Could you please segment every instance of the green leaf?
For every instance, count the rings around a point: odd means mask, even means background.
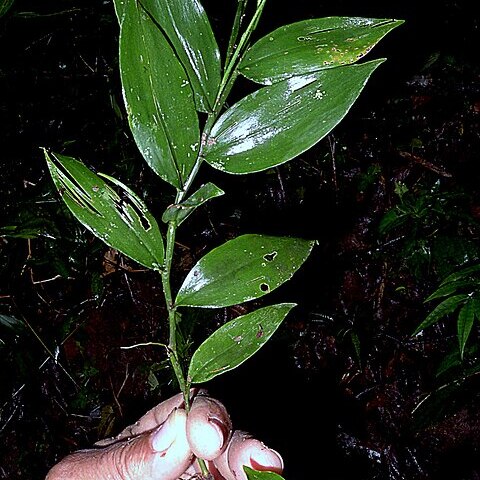
[[[251,468],[245,465],[243,468],[247,476],[248,480],[284,480],[284,478],[280,475],[276,473],[267,471],[258,471]]]
[[[58,154],[50,154],[45,150],[45,155],[52,178],[64,202],[76,218],[90,231],[108,245],[148,268],[159,270],[163,262],[164,254],[163,241],[157,223],[141,199],[134,194],[131,190],[120,182],[106,175],[96,175],[76,159]],[[102,176],[121,189],[121,196],[100,177]]]
[[[451,274],[444,279],[441,284],[442,285],[472,276],[472,274],[480,274],[480,264],[476,264],[462,269],[458,271]]]
[[[408,216],[404,214],[399,214],[396,209],[391,209],[384,214],[380,221],[379,228],[379,234],[384,235],[401,225],[405,223],[408,218]]]
[[[25,327],[25,323],[21,320],[15,317],[10,316],[6,315],[0,314],[0,327],[4,327],[17,333],[24,329]]]
[[[229,173],[240,174],[258,172],[283,163],[297,156],[311,147],[329,133],[344,117],[361,92],[371,74],[384,60],[382,59],[360,65],[352,65],[324,70],[307,75],[293,77],[270,86],[262,88],[241,100],[226,111],[218,120],[214,126],[204,151],[205,159],[215,168]]]
[[[457,324],[457,333],[459,344],[460,354],[462,361],[464,354],[465,346],[471,331],[475,318],[475,305],[471,300],[467,300],[461,309],[460,308]]]
[[[0,18],[6,14],[11,8],[13,5],[15,0],[0,0]]]
[[[348,17],[329,17],[324,18],[305,20],[281,27],[262,38],[249,49],[239,66],[240,73],[250,79],[258,83],[269,85],[293,76],[305,74],[327,68],[354,63],[364,56],[390,31],[403,23],[401,20]]]
[[[439,304],[425,319],[416,329],[413,334],[414,336],[422,330],[434,324],[447,315],[451,313],[456,310],[458,306],[464,302],[468,298],[468,294],[460,294],[448,298]]]
[[[161,220],[166,223],[173,221],[178,226],[197,208],[209,200],[223,195],[225,192],[212,183],[209,182],[201,187],[187,199],[179,204],[174,204],[169,206],[164,213]]]
[[[198,0],[141,0],[142,4],[155,20],[167,36],[172,45],[188,76],[194,93],[197,110],[211,113],[220,83],[220,53],[206,13]]]
[[[291,278],[309,255],[315,242],[296,238],[267,236],[261,235],[247,234],[227,242],[211,251],[198,262],[189,273],[183,283],[177,296],[176,305],[181,306],[206,307],[210,308],[230,306],[258,298],[270,292]]]
[[[470,280],[456,280],[458,281],[453,281],[449,283],[443,284],[434,292],[430,296],[425,299],[425,303],[442,297],[448,296],[461,289],[470,287],[471,289],[475,284]]]
[[[199,147],[200,137],[197,113],[190,84],[184,69],[163,33],[136,0],[125,0],[125,9],[120,36],[120,70],[125,103],[132,132],[138,147],[149,166],[163,179],[179,189],[181,189],[195,162]]]
[[[266,307],[236,318],[223,325],[201,344],[192,357],[188,373],[189,379],[193,384],[205,382],[217,376],[235,368],[252,356],[265,344],[277,329],[289,312],[296,304],[286,303]]]
[[[126,2],[129,0],[114,0],[114,7],[118,22],[119,22],[120,26],[121,26],[125,14],[126,6]]]

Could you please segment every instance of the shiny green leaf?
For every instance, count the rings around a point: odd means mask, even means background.
[[[440,320],[447,315],[451,313],[457,309],[460,305],[464,303],[468,296],[467,294],[460,294],[448,298],[440,303],[425,319],[416,329],[412,335],[415,335],[422,330],[434,324]]]
[[[267,471],[258,471],[251,468],[245,465],[243,468],[247,476],[248,480],[284,480],[284,477],[276,473]]]
[[[114,7],[117,18],[118,21],[120,25],[122,24],[125,12],[126,6],[126,2],[129,0],[114,0]]]
[[[258,351],[269,339],[277,329],[289,312],[296,304],[286,303],[266,307],[236,318],[228,322],[217,330],[199,346],[192,357],[188,373],[188,377],[193,384],[205,382],[217,376],[235,368],[244,362]]]
[[[330,17],[306,20],[281,27],[262,38],[249,49],[239,66],[239,71],[248,78],[258,83],[270,85],[290,77],[309,73],[327,68],[354,63],[364,56],[388,33],[404,22],[398,20],[349,17]]]
[[[433,300],[451,295],[457,291],[464,288],[473,287],[475,284],[470,280],[459,280],[444,284],[443,284],[434,292],[429,296],[425,300],[425,302],[429,302]]]
[[[185,69],[195,95],[195,100],[198,110],[209,113],[212,109],[220,83],[220,53],[206,13],[198,0],[141,0],[142,4],[166,34],[177,55]]]
[[[149,166],[162,178],[174,186],[180,189],[191,171],[198,152],[200,137],[197,114],[189,81],[184,69],[161,30],[136,0],[125,0],[124,18],[121,25],[120,42],[120,69],[125,102],[132,132],[139,149]]]
[[[324,70],[307,75],[297,76],[260,89],[236,103],[222,115],[214,126],[204,152],[206,161],[215,168],[229,173],[243,174],[261,171],[283,163],[297,156],[311,147],[329,133],[344,117],[361,92],[371,74],[385,60],[381,59],[359,65],[351,65]]]
[[[134,194],[131,190],[120,182],[106,175],[97,175],[76,159],[62,155],[45,152],[47,163],[54,182],[64,202],[76,218],[90,231],[108,245],[148,268],[159,270],[163,262],[164,254],[163,241],[157,223],[141,199]],[[102,177],[107,179],[121,190],[120,196]]]
[[[310,254],[315,242],[297,238],[281,237],[247,234],[229,241],[211,251],[200,260],[188,274],[180,289],[176,301],[177,306],[188,306],[213,308],[233,305],[258,298],[270,292],[291,278]]]
[[[441,285],[445,285],[452,282],[471,277],[476,278],[480,278],[480,264],[476,264],[462,269],[458,271],[454,272],[448,276],[442,281]]]
[[[194,193],[190,197],[179,204],[174,204],[169,206],[164,213],[162,217],[163,222],[167,223],[173,221],[178,226],[197,208],[209,200],[216,197],[223,195],[225,192],[212,183],[208,183],[203,185]]]
[[[463,360],[465,346],[471,331],[475,318],[475,305],[471,298],[465,302],[465,303],[460,310],[457,322],[457,335],[459,343],[460,355]]]

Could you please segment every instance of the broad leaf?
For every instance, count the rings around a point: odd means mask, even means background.
[[[228,322],[217,330],[199,346],[192,357],[188,373],[189,380],[194,384],[205,382],[240,365],[257,352],[270,338],[295,304],[287,303],[265,307]]]
[[[388,33],[404,22],[391,19],[379,19],[348,17],[330,17],[306,20],[281,27],[262,38],[249,49],[239,66],[239,71],[248,78],[256,82],[269,85],[293,76],[305,74],[327,68],[354,63],[365,55]]]
[[[412,335],[415,335],[422,330],[434,324],[440,320],[447,315],[454,311],[468,298],[468,294],[460,294],[448,298],[439,304],[425,319],[416,329]]]
[[[159,270],[163,262],[164,254],[163,241],[157,223],[141,199],[119,181],[105,175],[101,175],[121,190],[121,195],[111,188],[102,178],[91,171],[80,162],[70,157],[57,154],[50,154],[45,151],[45,155],[52,178],[64,202],[76,218],[89,230],[108,245],[148,268]]]
[[[122,24],[126,8],[126,2],[129,0],[114,0],[114,7],[118,22],[119,22],[120,26]]]
[[[248,480],[284,480],[284,478],[280,475],[276,473],[267,471],[258,471],[251,468],[247,466],[243,466],[244,470],[247,476]]]
[[[155,20],[168,37],[187,74],[194,92],[197,109],[204,112],[208,112],[212,110],[220,82],[220,53],[206,13],[198,0],[141,0],[142,4]]]
[[[270,86],[262,88],[235,104],[222,115],[214,126],[204,151],[205,159],[215,168],[230,173],[243,174],[261,171],[283,163],[297,156],[311,147],[325,136],[342,120],[358,97],[371,74],[384,60],[382,59],[360,65],[351,65],[324,70],[307,75],[293,77]]]
[[[212,308],[230,306],[258,298],[272,291],[283,283],[290,279],[310,254],[315,242],[296,238],[278,237],[248,234],[229,241],[211,251],[198,262],[189,273],[183,283],[177,296],[176,303],[179,306],[207,307]]]
[[[463,360],[465,346],[471,331],[475,318],[475,306],[471,299],[466,301],[462,308],[460,309],[457,324],[457,334],[459,343],[460,355]]]
[[[178,227],[196,208],[197,208],[209,200],[216,197],[223,195],[225,192],[212,183],[209,182],[201,187],[187,199],[180,203],[171,205],[167,208],[162,217],[163,222],[167,223],[171,221],[175,222]]]
[[[131,129],[138,147],[149,166],[162,178],[180,190],[193,167],[198,151],[200,138],[197,113],[190,84],[184,69],[161,30],[136,0],[126,0],[120,36],[120,68],[124,97]]]

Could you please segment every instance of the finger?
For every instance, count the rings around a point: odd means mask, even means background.
[[[212,460],[218,457],[226,447],[231,436],[232,424],[229,416],[223,404],[217,400],[203,395],[197,395],[193,401],[187,420],[187,435],[192,450],[197,457],[207,460]]]
[[[182,409],[176,409],[170,415],[165,423],[151,434],[151,447],[155,454],[154,461],[152,467],[152,480],[177,480],[191,464],[193,460],[193,453],[190,448],[186,433],[187,413]]]
[[[65,458],[48,473],[47,480],[77,480],[106,479],[129,480],[133,479],[152,480],[177,480],[192,462],[193,458],[186,436],[186,411],[179,409],[175,409],[161,426],[148,433],[142,434],[129,440],[119,441],[105,448],[79,451]]]
[[[226,480],[247,480],[243,467],[245,465],[259,471],[271,471],[280,474],[283,470],[283,460],[279,453],[267,447],[261,442],[240,431],[235,431],[229,444],[225,452],[218,458],[214,461],[215,466]]]
[[[101,440],[95,443],[95,446],[102,447],[107,446],[119,441],[135,436],[153,429],[165,422],[165,421],[169,415],[174,409],[184,407],[184,402],[183,395],[180,393],[162,402],[150,410],[145,414],[136,422],[134,424],[127,427],[121,432],[118,435]],[[190,394],[194,394],[193,388]]]

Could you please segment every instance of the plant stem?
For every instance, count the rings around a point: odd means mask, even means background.
[[[227,64],[217,94],[212,112],[208,116],[202,134],[202,138],[196,161],[181,190],[177,191],[175,203],[179,204],[184,200],[196,177],[203,160],[203,151],[220,112],[238,74],[236,68],[245,50],[251,35],[257,24],[267,0],[259,0],[256,11],[236,47],[235,46],[247,0],[239,0],[237,11],[227,53]],[[165,257],[161,274],[163,290],[168,312],[169,328],[168,356],[184,398],[186,412],[190,410],[190,383],[185,376],[177,350],[177,336],[178,316],[172,295],[170,279],[175,243],[177,225],[174,221],[170,221],[167,228]],[[209,472],[204,460],[197,458],[202,473],[205,478],[209,478]]]

